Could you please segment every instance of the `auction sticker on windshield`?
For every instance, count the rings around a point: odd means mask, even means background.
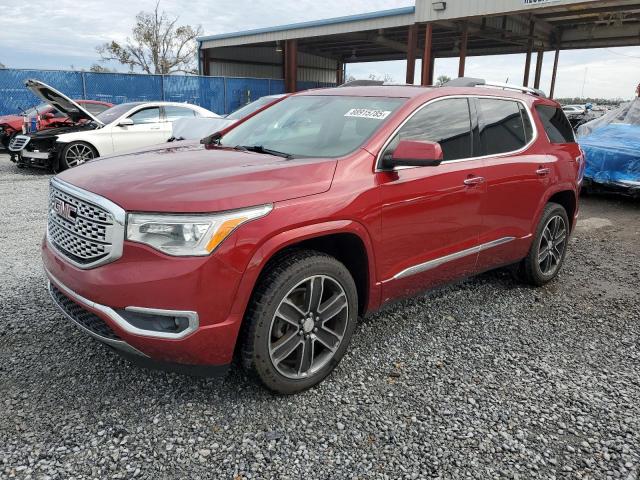
[[[355,108],[348,111],[344,116],[347,117],[365,118],[374,119],[385,119],[392,111],[386,111],[374,109]]]

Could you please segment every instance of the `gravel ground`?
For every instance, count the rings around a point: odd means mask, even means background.
[[[640,203],[594,196],[584,200],[579,229],[573,238],[561,278],[542,289],[523,288],[504,272],[494,272],[388,308],[359,323],[349,352],[337,370],[319,387],[294,397],[275,397],[234,369],[224,380],[198,379],[136,368],[73,327],[54,308],[46,295],[38,248],[44,225],[48,174],[18,169],[0,154],[0,272],[4,287],[0,292],[0,478],[110,478],[317,479],[380,478],[638,479],[640,468],[640,276]]]

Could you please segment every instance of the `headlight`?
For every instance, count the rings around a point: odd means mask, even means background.
[[[146,244],[169,255],[180,256],[206,256],[212,252],[238,227],[247,222],[267,215],[273,209],[271,204],[262,206],[208,215],[157,214],[135,213],[128,214],[127,221],[127,240]]]

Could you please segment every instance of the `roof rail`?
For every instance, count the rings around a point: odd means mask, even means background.
[[[542,90],[526,87],[497,82],[488,82],[483,79],[468,77],[460,77],[449,81],[443,86],[452,87],[473,87],[480,86],[505,89],[506,90],[512,90],[530,94],[541,97],[546,98],[546,94]]]
[[[380,86],[384,84],[384,81],[380,80],[360,79],[362,80],[354,80],[348,81],[338,86],[341,87],[347,87],[368,86]]]
[[[343,83],[337,87],[375,86],[416,86],[416,85],[404,83],[400,83],[391,81],[378,80],[364,79],[359,80],[357,79]]]

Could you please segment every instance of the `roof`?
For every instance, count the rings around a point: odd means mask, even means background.
[[[200,37],[200,49],[209,51],[209,58],[220,60],[227,59],[250,64],[255,62],[250,54],[251,48],[228,49],[228,47],[267,47],[276,50],[279,42],[297,38],[299,51],[347,63],[406,59],[409,40],[409,27],[418,23],[417,40],[417,52],[419,57],[425,44],[424,22],[433,22],[432,48],[433,54],[436,58],[459,57],[459,43],[463,30],[468,32],[467,56],[513,54],[526,52],[532,39],[534,50],[575,49],[637,45],[640,26],[640,0],[448,0],[444,2],[429,0],[416,0],[416,7],[406,7],[335,18]],[[232,57],[220,55],[225,49]]]
[[[411,6],[346,16],[281,25],[269,27],[198,37],[197,39],[201,44],[206,42],[205,48],[243,44],[249,41],[267,41],[284,39],[327,34],[326,27],[333,27],[330,33],[343,33],[371,28],[372,25],[379,28],[398,26],[398,19],[402,25],[408,25],[414,23],[415,7]],[[363,28],[357,28],[358,23]]]
[[[313,90],[308,90],[297,94],[300,95],[335,96],[381,97],[398,98],[411,98],[420,96],[433,90],[433,87],[427,87],[407,85],[382,85],[380,86],[364,86],[344,87],[328,88]]]
[[[402,98],[415,99],[420,97],[433,98],[444,96],[452,96],[456,95],[501,97],[521,100],[528,104],[543,103],[556,106],[556,102],[547,98],[515,90],[489,86],[465,87],[430,87],[407,85],[383,85],[381,86],[364,86],[327,88],[300,92],[294,95],[301,96],[307,95],[320,96],[342,96],[375,97]]]

